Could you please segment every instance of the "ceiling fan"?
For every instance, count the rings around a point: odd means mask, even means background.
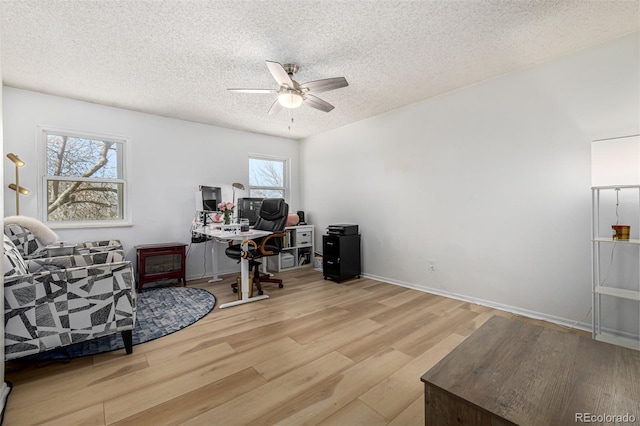
[[[296,64],[282,64],[272,61],[266,61],[266,65],[279,86],[279,89],[244,89],[232,88],[227,90],[242,93],[277,93],[278,97],[268,111],[269,116],[275,114],[283,107],[288,108],[297,108],[303,103],[311,107],[325,112],[329,112],[334,109],[334,106],[310,93],[316,93],[329,91],[348,86],[347,80],[343,77],[337,77],[313,81],[301,84],[292,79],[295,74],[296,74],[300,67]]]

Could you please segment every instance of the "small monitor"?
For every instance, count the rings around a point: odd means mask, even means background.
[[[221,187],[213,187],[200,185],[200,192],[202,203],[202,211],[214,212],[218,210],[217,204],[222,201],[221,192]]]
[[[263,198],[238,198],[238,218],[244,218],[249,219],[250,226],[254,226],[258,220],[259,216],[260,209],[262,204]]]

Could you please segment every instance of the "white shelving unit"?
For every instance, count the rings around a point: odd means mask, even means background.
[[[268,268],[277,272],[304,267],[313,266],[314,258],[314,225],[299,225],[284,228],[286,235],[281,253],[277,256],[272,256],[268,258]]]
[[[635,223],[624,223],[631,226],[631,235],[638,235],[640,228],[640,185],[623,185],[621,186],[596,186],[592,188],[592,256],[593,260],[592,283],[592,335],[594,339],[634,349],[640,350],[640,338],[637,334],[640,326],[640,239],[634,238],[627,240],[614,239],[612,229],[603,223],[611,217],[610,213],[601,223],[601,195],[607,193],[607,199],[602,207],[606,207],[609,212],[615,211],[614,220],[618,210],[617,195],[625,192],[625,201],[628,205],[629,194],[633,197],[635,202],[631,209],[635,217]],[[603,320],[607,314],[628,322],[630,317],[636,319],[638,327],[630,332],[613,328],[609,325],[604,325]],[[626,310],[616,308],[620,306],[635,307],[635,313],[632,309]],[[618,267],[611,271],[614,261]],[[604,298],[610,299],[605,303]],[[603,256],[603,251],[608,253]]]

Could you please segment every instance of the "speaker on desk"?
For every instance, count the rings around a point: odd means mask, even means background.
[[[304,211],[297,211],[297,214],[299,218],[299,225],[306,225],[305,219],[305,215]]]

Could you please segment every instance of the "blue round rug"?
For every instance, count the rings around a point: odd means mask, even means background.
[[[216,300],[214,296],[204,289],[184,287],[167,287],[163,288],[145,290],[137,295],[136,323],[133,333],[133,346],[165,336],[193,324],[209,313],[215,306]],[[120,333],[116,333],[107,336],[78,343],[45,352],[31,356],[37,360],[51,360],[73,358],[107,352],[125,348]]]

